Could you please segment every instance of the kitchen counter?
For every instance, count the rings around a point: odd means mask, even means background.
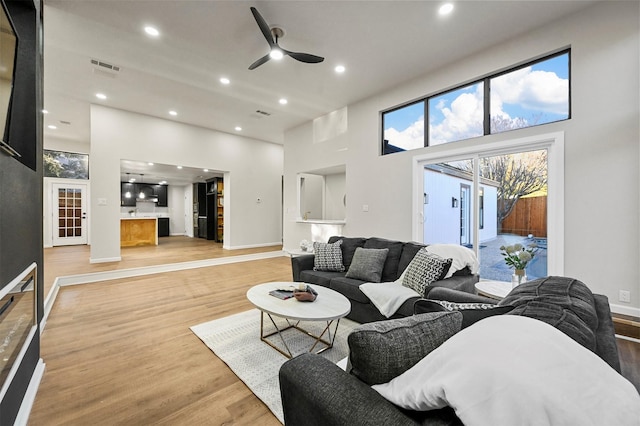
[[[158,245],[158,240],[157,217],[121,217],[120,232],[120,237],[121,247],[126,247],[152,245]]]

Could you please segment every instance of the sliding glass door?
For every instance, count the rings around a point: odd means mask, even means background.
[[[562,222],[562,218],[554,218],[551,237],[548,218],[550,209],[561,213],[558,196],[549,202],[549,192],[563,193],[556,185],[564,185],[560,166],[549,172],[550,146],[535,146],[542,144],[523,145],[520,149],[509,147],[502,152],[492,149],[489,153],[479,150],[471,155],[441,156],[436,159],[417,159],[416,164],[421,173],[420,199],[422,203],[420,226],[422,241],[428,244],[440,243],[459,244],[474,250],[480,260],[480,279],[510,281],[513,270],[505,264],[500,247],[518,244],[536,247],[534,259],[527,264],[526,274],[531,279],[562,273],[562,263],[560,230],[555,224]],[[552,267],[556,272],[550,272],[548,251],[550,243],[559,254]]]

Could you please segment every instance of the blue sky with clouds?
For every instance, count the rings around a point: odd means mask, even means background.
[[[568,118],[569,94],[569,55],[566,53],[492,79],[491,84],[491,114],[505,122],[526,121],[527,125],[541,124]],[[430,126],[430,144],[433,145],[482,135],[483,103],[483,84],[479,83],[432,98],[429,106]],[[422,148],[424,139],[424,102],[420,102],[385,114],[385,138],[392,144],[405,149]]]

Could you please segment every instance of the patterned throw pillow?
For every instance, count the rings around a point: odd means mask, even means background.
[[[326,243],[314,242],[313,247],[315,256],[313,269],[316,271],[330,271],[341,272],[345,271],[342,259],[342,252],[341,250],[342,240],[339,240],[334,243]]]
[[[457,311],[461,312],[463,316],[462,323],[462,329],[463,329],[483,319],[496,315],[501,315],[511,311],[514,307],[509,305],[501,306],[496,304],[486,303],[457,303],[443,300],[421,299],[414,303],[414,314],[419,314],[432,312],[451,311]]]
[[[424,296],[426,287],[434,282],[442,279],[448,271],[452,263],[452,259],[444,259],[437,255],[430,253],[424,249],[420,249],[416,254],[411,262],[407,267],[402,284],[404,286],[410,288]]]

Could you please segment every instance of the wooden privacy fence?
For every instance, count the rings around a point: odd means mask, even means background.
[[[502,221],[500,233],[508,233],[525,236],[531,234],[537,237],[547,237],[547,196],[542,196],[538,197],[522,198],[517,201],[515,206],[511,213]]]

